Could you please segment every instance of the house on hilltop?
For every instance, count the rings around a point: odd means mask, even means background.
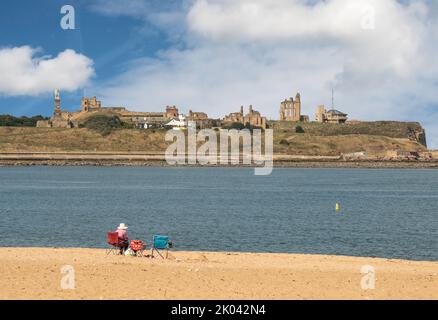
[[[344,123],[348,120],[348,116],[347,114],[335,109],[326,110],[324,105],[321,105],[317,107],[316,117],[316,121],[322,123],[333,123],[340,124]]]

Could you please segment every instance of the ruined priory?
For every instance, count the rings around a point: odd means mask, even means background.
[[[265,129],[269,127],[269,121],[250,105],[247,113],[243,112],[245,107],[241,106],[240,111],[231,113],[227,115],[222,119],[212,119],[204,112],[193,112],[191,109],[187,115],[180,114],[177,106],[167,106],[163,112],[140,112],[127,110],[125,107],[103,107],[101,101],[94,97],[88,98],[82,97],[80,110],[72,112],[61,109],[61,104],[60,91],[55,89],[54,96],[54,112],[52,116],[49,120],[39,120],[36,127],[69,128],[79,127],[79,124],[93,114],[101,114],[116,115],[123,121],[131,123],[137,128],[163,127],[171,121],[179,121],[192,122],[196,123],[197,128],[208,128],[230,125],[234,123],[239,123],[245,126],[251,126]],[[302,105],[300,92],[294,97],[281,101],[279,110],[280,116],[280,121],[293,122],[309,122],[309,116],[302,114]],[[341,124],[346,122],[348,115],[333,108],[326,110],[325,106],[322,105],[317,107],[315,121],[323,123],[334,123]]]

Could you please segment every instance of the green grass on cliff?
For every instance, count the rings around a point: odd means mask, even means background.
[[[387,150],[426,151],[425,147],[419,143],[408,138],[411,130],[421,130],[421,126],[417,123],[387,122],[365,122],[342,125],[331,125],[315,123],[275,123],[274,128],[274,153],[281,154],[323,156],[330,156],[362,151],[366,152],[371,155],[384,155]],[[151,129],[147,130],[135,129],[114,128],[104,136],[97,130],[82,128],[67,129],[57,128],[32,128],[0,127],[0,152],[57,152],[64,152],[143,152],[160,153],[165,151],[168,145],[164,138],[167,130],[161,129]],[[296,130],[297,125],[301,126],[303,130]]]
[[[289,131],[294,129],[298,126],[301,126],[305,133],[314,136],[328,136],[351,135],[365,135],[384,136],[394,138],[406,138],[410,132],[417,130],[422,130],[421,124],[417,122],[405,122],[387,121],[365,122],[348,122],[342,125],[336,124],[318,123],[314,122],[306,123],[282,122],[277,121],[269,123],[278,131],[284,130]]]

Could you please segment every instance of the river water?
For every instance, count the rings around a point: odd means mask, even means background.
[[[148,168],[126,167],[2,167],[0,174],[0,246],[106,247],[106,231],[114,229],[121,221],[129,225],[128,234],[131,239],[143,239],[149,243],[154,234],[169,235],[179,250],[309,253],[430,260],[438,261],[438,170],[322,169],[274,169],[271,176],[255,176],[252,168]],[[340,203],[342,209],[336,213],[335,203]]]

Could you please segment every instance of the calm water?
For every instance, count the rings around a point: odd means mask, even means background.
[[[253,169],[199,168],[122,168],[72,167],[18,167],[0,169],[0,246],[49,246],[104,247],[106,243],[106,231],[113,229],[122,221],[129,225],[129,237],[150,240],[153,234],[166,234],[171,236],[177,249],[186,250],[279,252],[333,254],[429,260],[438,260],[438,170],[367,170],[345,169],[275,169],[272,175],[267,177],[253,176]],[[336,201],[342,203],[342,212],[336,213],[334,209]]]

